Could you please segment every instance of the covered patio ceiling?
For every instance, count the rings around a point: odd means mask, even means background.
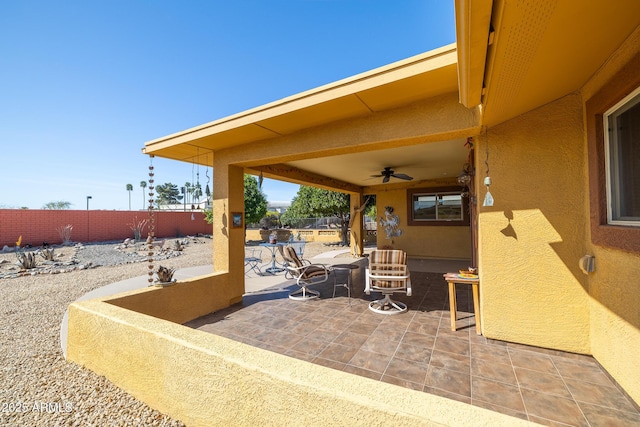
[[[449,45],[438,49],[364,73],[279,100],[275,102],[146,143],[143,153],[204,165],[212,166],[214,158],[220,151],[245,146],[249,149],[257,143],[275,144],[283,137],[295,137],[298,133],[328,125],[366,117],[404,107],[429,99],[457,92],[457,61],[455,45]],[[304,156],[296,157],[293,152],[288,160],[255,158],[247,168],[247,172],[296,183],[303,183],[302,174],[319,176],[347,184],[352,188],[373,186],[381,183],[382,178],[371,178],[387,167],[392,167],[395,172],[413,176],[414,182],[458,176],[467,158],[468,150],[464,147],[465,138],[458,138],[454,140],[419,143],[413,142],[411,149],[396,145],[379,145],[372,150],[337,149],[332,155]],[[390,185],[401,181],[391,177]],[[302,173],[288,174],[292,169]]]

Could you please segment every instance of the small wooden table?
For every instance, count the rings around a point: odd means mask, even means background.
[[[476,320],[476,332],[479,336],[481,332],[480,310],[479,305],[479,278],[466,278],[462,277],[457,273],[446,273],[443,278],[448,282],[449,292],[450,307],[451,317],[451,327],[452,331],[456,331],[457,309],[455,285],[458,284],[467,284],[472,286],[474,306],[474,312]]]

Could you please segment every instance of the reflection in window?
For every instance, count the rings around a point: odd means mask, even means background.
[[[463,221],[462,195],[458,193],[437,193],[435,194],[413,194],[413,221]]]

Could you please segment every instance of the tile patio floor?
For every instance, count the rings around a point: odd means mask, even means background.
[[[321,292],[321,299],[303,302],[291,300],[286,296],[290,290],[245,296],[243,304],[191,321],[186,325],[258,347],[346,372],[442,396],[545,425],[556,426],[640,426],[640,410],[610,378],[592,357],[490,340],[476,334],[471,292],[468,286],[457,286],[458,314],[458,331],[451,331],[447,286],[440,273],[412,271],[413,297],[395,295],[394,299],[406,302],[410,309],[407,313],[391,316],[377,314],[368,310],[368,301],[378,298],[380,294],[364,295],[363,262],[354,275],[354,287],[350,305],[344,288],[338,287],[333,299],[333,282],[313,287]]]

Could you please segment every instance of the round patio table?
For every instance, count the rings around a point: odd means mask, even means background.
[[[271,251],[272,257],[271,267],[265,269],[265,271],[272,274],[276,274],[285,270],[285,268],[279,267],[277,265],[276,256],[276,252],[280,246],[284,246],[284,243],[260,243],[259,246],[268,248]]]

